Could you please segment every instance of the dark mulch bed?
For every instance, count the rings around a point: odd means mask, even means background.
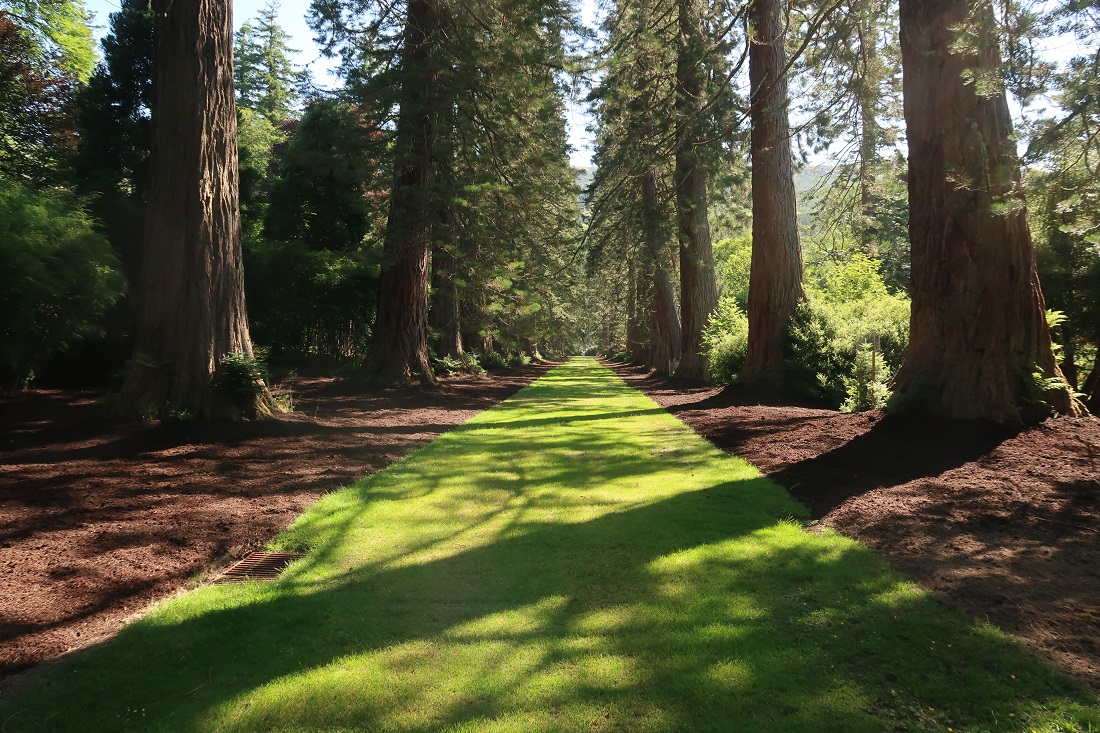
[[[822,521],[887,557],[898,569],[958,607],[1018,636],[1024,643],[1100,691],[1100,419],[1056,418],[1023,432],[1009,432],[990,424],[887,418],[878,413],[848,414],[793,405],[764,405],[734,390],[686,385],[625,365],[613,365],[621,376],[720,447],[745,458],[786,488]]]
[[[354,390],[331,379],[302,379],[291,385],[297,399],[296,411],[278,420],[249,423],[128,423],[100,418],[92,392],[33,390],[0,402],[0,678],[108,636],[148,604],[183,587],[198,574],[224,566],[270,540],[325,491],[336,489],[383,467],[506,398],[546,370],[535,366],[503,375],[446,379],[439,389]]]

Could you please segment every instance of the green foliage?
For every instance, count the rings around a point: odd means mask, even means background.
[[[863,343],[858,346],[852,365],[852,372],[842,378],[846,396],[840,410],[847,412],[856,412],[868,410],[884,409],[892,393],[888,386],[893,376],[874,344]]]
[[[297,52],[289,47],[290,35],[277,23],[279,0],[271,0],[259,13],[258,18],[245,22],[235,34],[234,63],[234,74],[239,107],[251,110],[263,116],[274,125],[279,125],[290,119],[300,102],[300,91],[305,75],[291,63],[290,56]]]
[[[265,381],[268,376],[266,364],[254,357],[240,352],[232,352],[224,355],[221,359],[213,383],[215,389],[241,397],[252,397],[264,394],[266,390]]]
[[[273,354],[280,356],[315,356],[327,359],[346,359],[365,352],[376,303],[379,266],[374,255],[366,251],[343,252],[311,248],[301,241],[282,242],[251,238],[245,241],[245,265],[247,293],[254,340],[270,347]]]
[[[136,281],[140,268],[150,145],[150,111],[153,77],[153,15],[146,0],[123,0],[120,10],[110,15],[110,33],[102,40],[103,59],[76,99],[76,120],[79,136],[72,166],[72,178],[79,194],[90,196],[90,209],[121,259],[124,269],[131,281]]]
[[[21,31],[34,47],[34,58],[39,64],[54,63],[67,74],[82,82],[87,80],[95,64],[96,54],[90,23],[91,18],[82,0],[0,0],[0,13],[13,19],[20,26]]]
[[[40,51],[25,30],[6,13],[0,10],[0,178],[22,181],[40,187],[58,185],[66,162],[71,155],[75,137],[73,133],[72,104],[76,88],[76,78],[62,67],[55,54]]]
[[[281,156],[277,176],[271,181],[270,202],[264,223],[264,236],[281,241],[301,241],[313,249],[353,252],[361,247],[368,232],[381,230],[387,199],[388,183],[380,168],[379,158],[384,149],[363,114],[348,104],[326,101],[312,105],[295,128],[285,152]]]
[[[246,234],[259,235],[265,218],[273,160],[273,147],[285,141],[285,133],[267,118],[256,112],[244,107],[238,107],[239,191],[242,213],[242,227]]]
[[[118,261],[104,238],[93,231],[91,220],[71,195],[54,191],[35,192],[17,183],[0,181],[0,262],[4,263],[4,283],[0,295],[0,391],[13,392],[21,389],[33,369],[51,354],[63,351],[82,339],[100,333],[98,322],[105,311],[120,298],[125,289],[125,281],[118,269]]]
[[[482,375],[486,372],[479,362],[478,356],[471,352],[467,352],[460,356],[447,354],[440,358],[430,354],[432,367],[436,375],[442,375],[453,376],[466,373],[477,375]]]
[[[708,360],[711,380],[714,384],[730,384],[736,379],[744,363],[748,342],[748,319],[734,295],[723,295],[719,301],[718,307],[709,319],[703,333],[703,351]]]
[[[205,584],[158,604],[108,642],[76,655],[0,705],[7,733],[102,733],[108,731],[324,731],[514,733],[537,731],[585,731],[789,733],[912,731],[1089,731],[1100,725],[1098,699],[985,622],[969,618],[902,577],[875,553],[834,531],[810,533],[790,517],[807,516],[785,491],[739,458],[727,455],[592,360],[575,360],[391,466],[317,501],[268,549],[310,552],[274,582]]]
[[[788,324],[786,351],[787,376],[791,390],[834,407],[840,405],[846,393],[843,380],[852,373],[852,361],[842,348],[839,333],[839,320],[827,305],[809,296],[796,310]]]
[[[742,310],[747,308],[751,266],[752,243],[751,232],[733,238],[721,239],[714,243],[714,253],[717,281],[722,295],[733,298]]]
[[[888,383],[896,364],[900,364],[908,340],[910,303],[905,295],[888,293],[875,261],[857,252],[848,262],[834,263],[828,269],[812,274],[808,281],[808,298],[799,308],[789,326],[787,350],[792,387],[807,396],[832,406],[852,410],[878,409],[889,396]]]

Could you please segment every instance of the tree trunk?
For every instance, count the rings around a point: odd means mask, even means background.
[[[999,56],[991,7],[968,0],[901,0],[900,13],[905,113],[909,151],[910,237],[912,244],[912,307],[910,340],[895,382],[893,409],[959,419],[981,418],[1009,424],[1040,417],[1053,410],[1074,414],[1082,408],[1066,389],[1041,391],[1032,374],[1060,379],[1047,326],[1022,193],[1005,91],[989,88],[1000,79]],[[961,27],[976,31],[980,49],[960,49],[954,42]]]
[[[704,72],[703,66],[704,46],[700,0],[678,0],[679,45],[676,72],[676,95],[675,104],[679,126],[675,152],[675,172],[680,259],[682,331],[681,336],[681,359],[675,373],[678,378],[704,379],[708,376],[707,362],[702,353],[702,333],[708,319],[717,306],[718,299],[708,218],[707,177],[700,158],[702,103]]]
[[[391,191],[389,216],[383,244],[383,266],[380,278],[377,315],[366,373],[370,381],[386,385],[405,384],[417,377],[430,384],[436,383],[427,354],[427,331],[431,229],[431,190],[434,178],[433,161],[435,157],[437,100],[436,46],[439,32],[437,0],[407,0],[403,60],[404,79],[396,133],[394,183]]]
[[[877,201],[875,190],[879,157],[878,152],[881,140],[876,114],[877,96],[883,90],[871,80],[877,79],[878,53],[878,19],[873,17],[868,20],[871,26],[859,28],[860,57],[863,70],[857,93],[860,115],[859,179],[860,191],[860,201],[858,230],[862,250],[869,255],[876,256],[876,224],[875,209]]]
[[[630,266],[630,281],[629,285],[631,292],[627,323],[627,352],[632,363],[643,363],[647,348],[647,342],[645,330],[648,320],[642,317],[648,313],[647,301],[648,291],[646,287],[647,273],[642,263],[632,259]]]
[[[749,325],[748,346],[742,376],[769,389],[783,389],[785,377],[784,342],[789,319],[804,296],[802,285],[802,256],[799,240],[789,132],[787,79],[785,75],[784,20],[780,0],[754,0],[750,12],[754,33],[750,41],[752,200],[752,252],[747,312]]]
[[[1095,415],[1100,415],[1100,359],[1097,359],[1089,375],[1086,379],[1084,385],[1084,391],[1086,395],[1086,404],[1089,410]]]
[[[647,358],[649,365],[662,372],[672,373],[674,369],[674,360],[678,360],[681,352],[681,333],[679,316],[677,309],[675,287],[671,275],[673,267],[669,254],[668,244],[661,235],[661,224],[656,171],[650,170],[642,177],[641,188],[643,227],[646,246],[652,262],[653,272],[652,288],[653,294],[650,316],[649,350]]]
[[[221,0],[158,0],[155,4],[155,81],[152,108],[151,169],[135,349],[118,402],[120,412],[134,417],[184,415],[207,418],[236,419],[270,414],[273,406],[263,380],[246,378],[233,381],[221,361],[228,353],[253,357],[244,298],[238,182],[238,154],[232,54],[232,3]]]
[[[455,258],[449,247],[443,246],[436,247],[432,255],[432,286],[429,316],[432,331],[437,334],[436,352],[439,357],[453,357],[465,362],[465,355],[461,330],[460,301],[458,289],[455,279]]]

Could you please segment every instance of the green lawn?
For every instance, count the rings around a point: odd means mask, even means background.
[[[950,611],[860,546],[835,534],[813,535],[800,529],[804,510],[747,463],[722,453],[594,360],[581,358],[559,367],[512,398],[388,469],[317,502],[272,547],[310,551],[276,583],[204,587],[160,605],[107,646],[85,654],[0,710],[2,731],[770,731],[1100,731],[1097,699],[1028,655],[994,629]]]

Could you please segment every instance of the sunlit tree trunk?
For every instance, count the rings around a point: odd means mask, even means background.
[[[707,175],[701,159],[700,119],[703,113],[704,71],[703,67],[704,47],[701,0],[678,0],[679,49],[676,70],[676,114],[679,124],[675,152],[675,179],[680,253],[681,307],[681,359],[675,373],[678,378],[705,379],[708,373],[706,360],[702,353],[702,332],[710,315],[716,308],[718,299],[708,218]]]
[[[1057,411],[1073,413],[1082,409],[1066,390],[1037,391],[1033,372],[1045,378],[1060,378],[1044,316],[1045,307],[1037,276],[1006,97],[1001,81],[992,7],[969,0],[902,0],[900,7],[905,113],[909,153],[910,234],[912,245],[912,308],[910,341],[896,379],[893,409],[950,418],[980,418],[1010,423],[1047,414],[1048,408],[1034,401],[1040,397]],[[969,48],[959,29],[971,39]]]
[[[784,387],[784,359],[783,346],[788,323],[803,295],[801,250],[799,241],[789,133],[787,80],[785,75],[784,20],[780,0],[754,0],[750,10],[752,32],[749,51],[751,96],[752,224],[752,253],[747,313],[749,324],[748,348],[742,374],[746,379],[776,390]]]
[[[138,296],[139,308],[134,354],[117,404],[121,412],[134,417],[188,414],[197,417],[232,419],[270,414],[273,404],[263,382],[256,381],[253,388],[219,389],[214,386],[224,356],[233,353],[253,357],[243,287],[240,214],[238,198],[238,154],[232,54],[232,3],[225,0],[156,0],[155,51],[150,176],[144,258]]]
[[[427,352],[427,331],[432,219],[431,212],[431,194],[436,137],[437,75],[433,53],[439,31],[437,0],[407,0],[406,13],[401,100],[396,132],[394,182],[390,198],[390,208],[383,248],[383,265],[379,287],[379,304],[366,372],[368,379],[381,384],[405,384],[417,377],[428,383],[436,383]]]

